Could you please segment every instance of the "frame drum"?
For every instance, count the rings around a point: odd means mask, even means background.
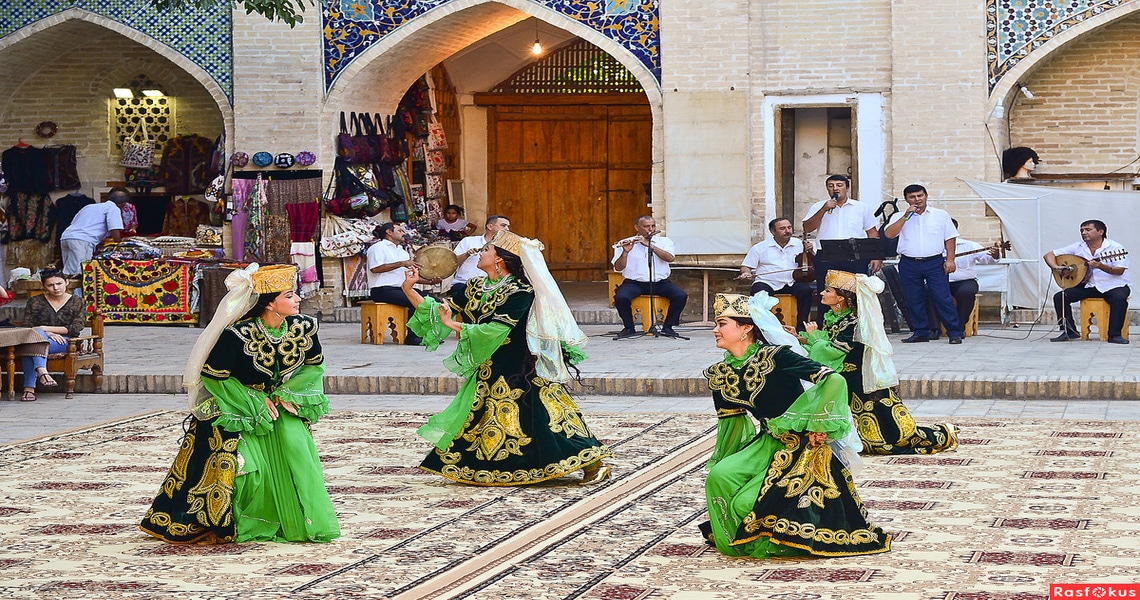
[[[448,245],[431,245],[418,249],[413,258],[414,262],[421,265],[420,276],[426,278],[446,278],[452,276],[457,271],[459,264],[458,258]]]

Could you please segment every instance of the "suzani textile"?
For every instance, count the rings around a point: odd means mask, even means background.
[[[447,4],[450,0],[333,0],[322,5],[322,23],[325,78],[325,90],[329,90],[346,67],[366,52],[370,47],[409,22],[431,10]],[[610,0],[603,2],[540,0],[538,4],[595,30],[628,50],[660,81],[661,71],[659,24],[659,8],[657,0]]]
[[[190,264],[168,261],[99,260],[85,262],[83,269],[83,291],[90,310],[99,310],[107,323],[182,324],[198,323],[198,313],[191,311],[191,290],[195,266]]]

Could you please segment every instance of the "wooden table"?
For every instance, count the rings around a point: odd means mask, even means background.
[[[7,363],[7,379],[9,400],[13,400],[15,396],[15,360],[17,356],[23,357],[28,356],[47,356],[48,346],[48,341],[41,336],[35,329],[23,327],[5,327],[0,329],[0,348],[6,349]]]

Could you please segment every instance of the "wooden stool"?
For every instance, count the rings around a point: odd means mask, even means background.
[[[364,301],[360,304],[361,312],[361,344],[370,343],[382,345],[385,339],[390,333],[395,344],[401,344],[406,338],[406,324],[408,317],[408,308],[392,304]]]
[[[624,281],[624,277],[621,273],[613,272],[607,273],[608,305],[610,308],[614,307],[614,295],[617,288]]]
[[[969,337],[976,336],[978,331],[978,323],[979,307],[982,297],[980,293],[975,295],[975,302],[967,323],[963,324],[964,337]],[[944,325],[941,328],[942,334],[946,335],[946,329]],[[955,306],[957,305],[956,299],[952,299]]]
[[[1103,299],[1096,298],[1080,299],[1081,339],[1089,340],[1090,326],[1095,319],[1099,339],[1106,342],[1109,336],[1108,327],[1110,316],[1109,304]],[[1129,316],[1126,309],[1124,321],[1124,325],[1121,330],[1121,336],[1127,340],[1129,336],[1128,328]]]
[[[797,325],[796,317],[798,308],[796,300],[794,296],[786,294],[779,294],[771,296],[779,302],[771,309],[782,325],[786,325],[794,327]]]
[[[656,322],[658,315],[663,319],[665,314],[667,314],[670,306],[669,300],[660,296],[653,296],[653,307],[659,313],[656,315],[651,315],[650,306],[650,300],[651,296],[645,295],[641,295],[632,300],[631,307],[635,317],[639,314],[641,315],[642,332],[648,331],[651,326]]]

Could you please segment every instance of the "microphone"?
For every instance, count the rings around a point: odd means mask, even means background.
[[[838,196],[838,192],[836,192],[832,194],[830,199],[833,200],[837,200]],[[827,214],[831,214],[833,212],[834,208],[834,207],[827,211]]]

